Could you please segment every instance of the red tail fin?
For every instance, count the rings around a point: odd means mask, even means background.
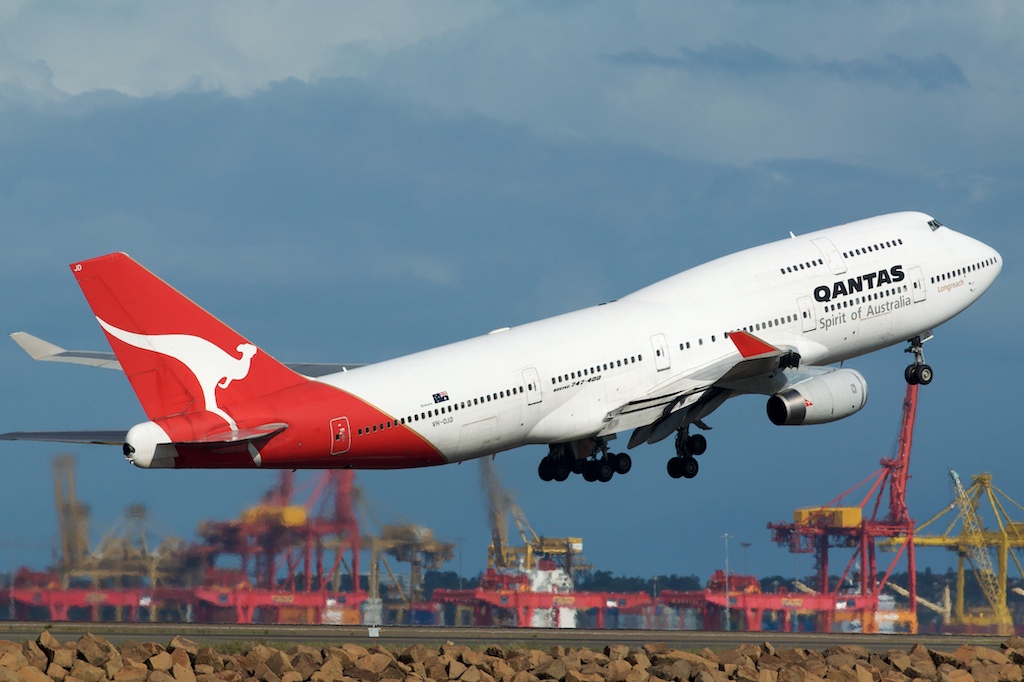
[[[224,418],[231,429],[237,428],[234,420],[224,408],[304,382],[305,378],[289,370],[123,253],[115,253],[70,265],[72,270],[147,415],[151,420],[205,410]]]

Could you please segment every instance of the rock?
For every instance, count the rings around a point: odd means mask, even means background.
[[[298,652],[291,658],[292,672],[299,674],[301,679],[305,681],[310,679],[311,675],[319,669],[320,665],[312,655],[306,652]]]
[[[149,671],[148,668],[141,668],[134,666],[126,666],[116,673],[112,679],[115,682],[146,682]]]
[[[22,651],[25,655],[25,659],[28,660],[30,666],[42,673],[50,663],[49,657],[43,651],[36,642],[31,639],[22,644]]]
[[[283,674],[294,670],[291,659],[291,656],[281,651],[276,651],[264,662],[270,670],[274,672],[277,677],[281,678]]]
[[[188,652],[188,651],[182,648],[169,648],[167,652],[171,655],[172,661],[172,665],[178,665],[187,668],[191,670],[193,666],[193,658]]]
[[[345,676],[363,682],[378,682],[381,678],[381,674],[353,666],[345,667]]]
[[[605,647],[604,652],[612,661],[625,658],[629,653],[629,647],[622,645],[609,645]]]
[[[15,671],[4,667],[0,667],[0,682],[21,682],[21,678],[19,674]]]
[[[355,667],[364,670],[379,674],[383,672],[391,663],[394,659],[390,656],[379,652],[374,652],[360,658],[355,662]],[[449,679],[457,679],[454,676]]]
[[[171,675],[164,671],[158,670],[152,670],[148,673],[147,682],[174,682],[174,679]]]
[[[662,679],[674,682],[687,682],[690,678],[692,669],[690,664],[686,661],[682,660],[678,660],[670,663],[664,662],[652,666],[649,672],[654,675]]]
[[[119,649],[123,660],[132,660],[144,664],[150,657],[163,650],[162,646],[158,650],[154,650],[143,643],[139,643],[132,641],[127,641]]]
[[[58,682],[62,682],[68,674],[68,670],[56,664],[51,662],[48,666],[45,672],[48,677]]]
[[[115,647],[105,639],[99,636],[89,633],[87,633],[78,639],[77,644],[78,657],[84,660],[94,666],[101,667],[109,660],[114,653],[118,653]]]
[[[281,682],[302,682],[304,678],[302,676],[299,672],[294,670],[290,670],[285,672],[281,677]],[[198,682],[198,675],[197,677],[197,682]]]
[[[194,659],[201,647],[198,643],[184,637],[176,636],[168,643],[167,650],[172,652],[175,650],[180,649],[184,651],[189,655],[190,659]]]
[[[48,659],[52,660],[53,654],[54,652],[63,648],[62,645],[49,630],[43,630],[40,634],[36,641],[42,651],[44,651],[47,655]]]
[[[604,677],[599,674],[589,674],[574,670],[568,670],[565,677],[565,682],[605,682]]]
[[[943,664],[937,671],[937,678],[938,682],[975,682],[971,674],[967,671],[948,664]]]
[[[77,660],[70,670],[70,675],[85,682],[99,682],[106,679],[106,673],[101,667],[91,664],[84,660]]]
[[[150,657],[146,662],[147,665],[151,670],[156,671],[165,672],[170,671],[174,664],[172,656],[167,651],[162,651]]]
[[[270,669],[266,662],[259,662],[256,666],[254,670],[253,676],[261,682],[280,682],[280,677]]]
[[[102,666],[106,674],[107,678],[112,679],[116,673],[125,667],[124,660],[118,652],[115,652],[113,656]]]
[[[53,651],[51,662],[69,671],[76,659],[76,651],[65,647],[62,647]]]
[[[50,677],[33,665],[27,665],[18,672],[23,682],[53,682]]]
[[[458,660],[451,660],[447,666],[447,679],[452,680],[456,680],[460,678],[463,673],[467,670],[467,666]]]
[[[519,671],[512,678],[511,682],[539,682],[539,679],[534,675],[528,672],[524,671]]]
[[[483,679],[481,671],[474,665],[466,667],[466,671],[458,678],[462,682],[479,682]]]
[[[196,682],[196,677],[191,665],[186,666],[175,662],[171,670],[171,673],[176,682]],[[175,649],[176,652],[185,652],[181,649]]]
[[[907,670],[912,664],[912,660],[909,655],[904,652],[895,650],[889,652],[885,655],[885,659],[898,671],[903,672]]]
[[[214,674],[216,677],[224,682],[240,682],[244,679],[242,675],[236,671],[226,670]]]
[[[27,660],[22,651],[17,650],[5,652],[0,655],[0,668],[4,668],[16,672],[28,664]]]
[[[642,651],[636,651],[630,653],[625,660],[635,667],[646,671],[651,667],[652,663],[649,657]]]
[[[197,651],[194,661],[194,669],[198,673],[198,666],[203,665],[208,666],[212,668],[212,674],[216,674],[224,670],[224,664],[220,654],[210,647],[204,646]]]

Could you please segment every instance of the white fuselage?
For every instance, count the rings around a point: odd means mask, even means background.
[[[991,247],[934,222],[928,215],[908,212],[886,215],[789,238],[722,257],[659,282],[614,301],[319,379],[361,398],[427,439],[449,461],[460,461],[532,443],[558,443],[612,434],[650,423],[651,413],[620,411],[625,404],[657,394],[658,387],[702,382],[701,370],[737,352],[727,333],[742,329],[774,346],[798,351],[802,365],[823,365],[841,361],[922,335],[964,310],[989,287],[1001,269],[1001,259]]]

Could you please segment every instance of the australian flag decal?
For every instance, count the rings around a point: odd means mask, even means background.
[[[444,391],[433,394],[433,400],[435,404],[438,403],[444,402],[449,400],[449,397],[446,391]]]

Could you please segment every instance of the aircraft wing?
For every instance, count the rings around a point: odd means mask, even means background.
[[[621,430],[622,425],[641,423],[631,436],[628,447],[632,448],[643,442],[652,443],[660,441],[677,430],[684,423],[698,422],[734,393],[724,386],[730,383],[763,375],[771,372],[787,362],[792,351],[776,347],[747,332],[733,331],[728,334],[737,351],[682,375],[678,375],[651,390],[645,395],[631,401],[612,413],[607,431]]]
[[[121,370],[121,366],[113,352],[68,350],[25,332],[16,332],[9,335],[13,340],[35,360],[42,361],[60,362]],[[355,363],[319,363],[285,362],[283,364],[293,371],[308,377],[318,377],[363,366]]]

